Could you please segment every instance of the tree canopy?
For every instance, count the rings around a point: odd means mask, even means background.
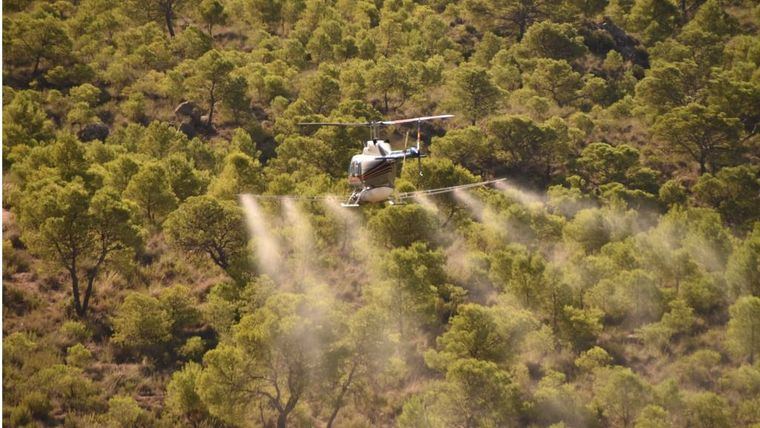
[[[760,422],[760,155],[760,8],[751,0],[126,0],[14,0],[3,6],[3,424],[10,426],[498,427],[503,426],[578,427],[757,426]],[[388,142],[393,150],[419,146],[425,157],[394,162],[394,203],[340,207],[352,189],[346,174],[351,159],[373,137]],[[451,118],[380,127],[375,135],[362,126],[302,126],[303,122],[358,123],[445,114]],[[425,191],[465,185],[447,194]]]

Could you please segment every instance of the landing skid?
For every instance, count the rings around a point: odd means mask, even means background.
[[[347,201],[341,204],[342,207],[351,208],[356,208],[361,206],[360,202],[362,199],[362,195],[366,188],[361,190],[356,190],[352,192]],[[405,205],[405,201],[398,199],[390,198],[384,201],[378,201],[377,203],[385,202],[389,205]]]
[[[363,190],[354,190],[347,200],[347,202],[340,204],[344,207],[359,207],[359,201],[360,201]]]
[[[407,205],[407,203],[403,201],[399,201],[391,199],[390,199],[386,201],[388,205],[394,206]],[[347,208],[357,208],[361,206],[360,204],[347,202],[348,203],[341,203],[341,206]]]

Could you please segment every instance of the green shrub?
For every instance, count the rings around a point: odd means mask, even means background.
[[[185,286],[178,285],[162,290],[158,297],[160,304],[171,320],[171,328],[172,334],[176,336],[186,329],[198,323],[200,319],[200,312],[197,308],[197,303],[189,288]]]
[[[686,419],[686,426],[698,428],[718,428],[734,426],[731,422],[731,411],[725,398],[719,396],[712,392],[697,392],[689,395],[686,400],[686,407],[685,411]]]
[[[108,400],[108,418],[112,425],[121,428],[130,428],[142,426],[148,426],[149,420],[149,414],[137,404],[137,403],[132,397],[116,395]]]
[[[3,351],[4,363],[8,362],[20,365],[26,360],[28,356],[37,346],[35,339],[30,333],[22,332],[15,332],[5,337],[3,341]]]
[[[579,244],[586,252],[590,253],[598,250],[611,239],[611,227],[603,212],[596,209],[585,209],[578,212],[573,220],[566,224],[564,231],[566,235],[570,240]]]
[[[172,319],[156,298],[144,294],[133,292],[128,295],[122,304],[117,310],[113,320],[114,330],[113,343],[147,356],[157,357],[161,352],[162,347],[171,340]]]
[[[597,368],[609,365],[612,361],[612,359],[605,349],[597,346],[594,346],[581,354],[574,362],[577,367],[587,372],[591,372]]]
[[[75,410],[84,411],[97,408],[99,389],[95,387],[90,379],[85,376],[81,369],[60,364],[56,364],[35,372],[22,386],[22,390],[30,392],[39,391],[47,396],[65,411]]]
[[[33,391],[25,396],[22,401],[22,405],[26,406],[35,420],[44,420],[48,418],[52,409],[52,405],[49,398],[43,393],[39,391]]]
[[[67,343],[87,342],[92,337],[92,333],[86,325],[80,321],[70,320],[65,322],[64,322],[59,331],[62,337],[66,339]]]
[[[207,414],[206,407],[197,392],[196,385],[203,368],[197,363],[190,362],[185,365],[182,369],[173,373],[172,377],[167,387],[166,400],[166,407],[173,415],[192,419]]]
[[[665,350],[672,336],[675,332],[672,328],[660,322],[644,325],[635,332],[641,339],[646,347],[653,350],[660,351]]]
[[[84,368],[90,364],[93,359],[92,352],[83,345],[78,343],[68,348],[67,352],[66,361],[68,365],[80,368]]]
[[[202,357],[206,349],[206,343],[201,337],[197,336],[193,336],[187,340],[183,346],[179,349],[179,354],[188,360],[192,360],[199,361]]]
[[[12,286],[8,285],[4,285],[2,290],[3,298],[3,309],[8,312],[20,316],[25,314],[38,307],[40,303],[40,299],[33,293],[28,290],[21,287]]]
[[[2,260],[3,270],[3,276],[8,277],[12,274],[22,272],[28,272],[30,265],[30,261],[28,255],[18,251],[14,248],[12,242],[8,239],[3,239],[2,248],[2,252],[3,256]]]
[[[33,417],[31,412],[29,408],[24,404],[20,404],[11,410],[10,418],[10,422],[11,426],[18,427],[24,426],[32,422]]]
[[[675,205],[683,205],[687,200],[687,196],[686,191],[682,184],[677,180],[669,180],[660,187],[659,194],[659,198],[662,203],[668,206]]]

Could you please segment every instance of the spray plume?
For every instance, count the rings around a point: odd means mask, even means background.
[[[495,187],[508,197],[511,199],[515,200],[521,204],[531,207],[535,206],[542,207],[545,203],[545,195],[540,194],[523,189],[516,185],[509,183],[506,181],[500,181],[495,183]]]
[[[440,225],[444,226],[448,221],[445,214],[440,209],[427,195],[420,194],[414,196],[414,200],[422,207],[437,218]],[[439,242],[453,244],[464,240],[463,236],[454,228],[453,232],[450,228],[443,227],[435,229],[436,238]]]
[[[316,248],[314,240],[314,232],[308,214],[298,205],[296,201],[289,199],[283,199],[282,204],[285,219],[290,227],[292,234],[292,239],[288,240],[290,244],[289,246],[292,251],[292,261],[294,264],[296,276],[296,289],[303,291],[315,290],[317,285],[325,283],[324,279],[325,275],[320,272],[319,268],[315,262],[318,258],[316,255]]]
[[[455,227],[454,229],[444,227],[436,229],[436,238],[441,242],[447,243],[444,251],[446,258],[445,272],[457,283],[467,288],[469,297],[474,301],[485,304],[495,291],[486,287],[478,277],[483,269],[482,262],[467,244],[467,240]],[[420,194],[414,196],[415,201],[440,220],[441,224],[445,223],[445,216],[429,196]]]
[[[240,200],[243,207],[250,236],[254,239],[256,248],[257,263],[260,271],[274,278],[278,276],[281,263],[281,255],[279,242],[275,236],[271,234],[263,211],[256,200],[250,195],[244,194],[240,196]]]
[[[467,191],[457,189],[453,193],[456,200],[463,204],[476,220],[484,225],[496,233],[504,233],[509,227],[509,226],[504,219],[499,217],[496,212],[481,201],[474,197]]]
[[[375,253],[376,249],[362,223],[360,215],[353,210],[342,207],[337,199],[333,197],[329,197],[324,200],[324,205],[333,217],[337,218],[343,224],[343,245],[349,244],[354,252],[358,253],[361,259],[367,259],[371,254]]]
[[[294,251],[296,256],[300,258],[305,258],[313,249],[314,244],[313,239],[313,231],[310,223],[306,217],[306,215],[296,204],[293,200],[287,199],[282,200],[282,208],[284,212],[287,223],[291,226],[293,234],[293,238],[291,246]]]
[[[454,198],[465,206],[468,210],[478,221],[483,222],[486,216],[486,206],[480,201],[475,198],[467,192],[462,190],[457,189],[453,193]]]
[[[437,205],[427,196],[423,194],[419,194],[414,196],[415,201],[420,204],[420,205],[431,213],[435,215],[440,217],[440,211]]]

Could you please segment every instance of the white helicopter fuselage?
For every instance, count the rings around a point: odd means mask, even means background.
[[[403,158],[403,151],[393,152],[389,143],[381,140],[371,140],[366,142],[363,152],[352,157],[349,168],[348,180],[350,185],[355,188],[354,192],[355,198],[354,203],[375,203],[387,201],[391,198],[394,188],[394,182],[396,177],[397,159]]]

